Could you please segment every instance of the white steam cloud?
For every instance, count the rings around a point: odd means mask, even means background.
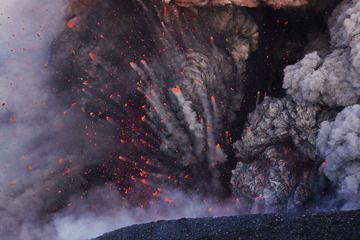
[[[47,104],[48,90],[45,86],[49,73],[47,67],[47,61],[49,57],[49,49],[51,41],[61,28],[61,11],[64,1],[2,0],[0,6],[0,99],[1,103],[0,114],[0,132],[1,136],[0,149],[1,166],[0,171],[0,188],[1,192],[0,201],[0,232],[3,239],[24,239],[29,240],[42,238],[36,234],[31,237],[23,232],[30,231],[26,224],[38,218],[37,214],[50,205],[52,201],[46,201],[44,197],[47,191],[53,191],[53,186],[46,187],[45,181],[49,178],[51,166],[57,157],[57,152],[48,152],[55,145],[45,139],[52,135],[44,136],[45,131],[51,132],[61,124],[56,119],[49,121],[51,114]],[[46,158],[39,158],[42,154],[46,154]],[[39,145],[34,145],[35,140]]]
[[[163,201],[153,200],[148,207],[132,207],[125,201],[120,200],[117,192],[109,186],[108,187],[94,188],[89,194],[87,199],[76,198],[73,202],[72,206],[67,209],[58,215],[52,223],[52,227],[56,229],[58,233],[57,240],[71,240],[90,239],[99,236],[104,233],[126,226],[160,220],[167,220],[185,217],[194,218],[194,217],[223,216],[229,216],[241,210],[245,207],[241,201],[234,199],[228,201],[224,200],[220,202],[218,200],[209,198],[204,199],[194,195],[186,194],[182,192],[174,190],[162,190],[159,197]]]

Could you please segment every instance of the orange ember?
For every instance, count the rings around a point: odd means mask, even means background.
[[[170,198],[164,198],[164,202],[169,203],[175,202],[174,201],[174,200]]]
[[[93,52],[90,52],[89,55],[90,60],[93,61],[95,60],[95,56]]]
[[[67,27],[70,29],[74,27],[77,22],[78,18],[76,17],[75,17],[71,19],[67,22]]]
[[[175,88],[173,88],[170,90],[174,93],[180,93],[180,89],[179,85],[176,85]]]

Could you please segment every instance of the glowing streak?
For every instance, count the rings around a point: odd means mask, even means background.
[[[168,16],[167,15],[167,8],[165,4],[163,8],[164,17]]]
[[[164,198],[164,202],[169,203],[175,202],[174,201],[174,200],[170,198]]]
[[[93,61],[95,60],[95,56],[93,52],[90,52],[89,55],[90,60]]]
[[[61,165],[63,164],[63,159],[58,159],[58,164]]]

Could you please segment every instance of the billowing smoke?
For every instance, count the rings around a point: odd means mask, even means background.
[[[248,121],[239,141],[233,145],[237,151],[238,163],[232,177],[233,191],[239,196],[245,195],[250,199],[257,199],[262,198],[266,208],[286,206],[287,210],[302,204],[313,197],[313,201],[319,201],[319,193],[332,195],[332,192],[324,193],[328,181],[337,188],[337,196],[324,197],[318,205],[334,208],[359,208],[359,179],[358,175],[359,165],[359,114],[360,88],[358,38],[360,4],[356,1],[343,1],[334,11],[328,22],[331,40],[329,49],[318,49],[319,51],[308,54],[298,62],[285,68],[283,85],[288,95],[282,99],[272,98],[265,98],[248,117]],[[329,198],[333,200],[326,204]],[[341,111],[344,106],[348,107]]]
[[[360,195],[360,115],[360,105],[357,104],[346,108],[337,115],[334,121],[322,121],[317,138],[317,147],[326,160],[322,166],[322,169],[327,177],[335,184],[338,186],[341,200],[346,202],[343,208],[351,209],[356,208],[360,205],[359,199]]]
[[[283,87],[286,89],[288,94],[292,95],[295,101],[300,104],[319,104],[332,107],[335,106],[348,106],[360,102],[360,77],[359,73],[360,63],[360,57],[359,44],[360,40],[359,33],[359,14],[360,3],[356,2],[345,2],[334,11],[333,15],[329,21],[329,27],[331,39],[331,46],[327,54],[321,56],[316,51],[307,55],[299,62],[286,68]]]
[[[236,168],[233,172],[231,181],[234,191],[238,196],[245,195],[251,199],[262,200],[266,201],[265,206],[272,206],[294,208],[296,204],[303,204],[311,198],[315,186],[314,182],[317,177],[317,151],[315,148],[316,130],[317,126],[316,117],[320,109],[317,107],[307,107],[297,106],[291,99],[287,98],[279,99],[266,97],[262,103],[258,105],[255,111],[248,116],[248,121],[243,132],[241,140],[237,141],[234,145],[239,161]]]
[[[258,105],[255,111],[248,116],[248,122],[242,134],[242,140],[235,143],[234,146],[237,151],[239,158],[245,162],[264,150],[266,147],[289,141],[302,150],[305,155],[310,157],[315,160],[316,158],[316,152],[313,147],[315,144],[317,121],[316,123],[316,116],[320,109],[319,107],[307,107],[297,106],[294,101],[288,98],[279,99],[275,98],[265,97],[264,101]]]
[[[2,193],[0,199],[0,231],[3,239],[41,239],[41,236],[23,237],[21,227],[27,223],[38,220],[40,215],[45,209],[50,211],[61,202],[60,186],[66,182],[65,178],[60,178],[62,174],[67,175],[65,168],[68,164],[67,159],[62,168],[58,166],[58,160],[67,157],[71,157],[70,153],[60,148],[64,138],[75,137],[68,131],[55,142],[48,141],[61,130],[61,121],[53,117],[57,110],[50,107],[47,101],[49,90],[46,86],[46,80],[49,75],[48,66],[49,51],[50,43],[61,28],[61,9],[65,3],[61,1],[2,1],[0,7],[1,30],[0,35],[0,58],[2,63],[0,68],[1,98],[0,118],[1,122],[1,176],[0,187]],[[46,198],[50,195],[58,195],[60,198]]]
[[[86,199],[82,199],[77,196],[74,197],[73,205],[69,207],[57,215],[52,224],[57,231],[59,240],[65,239],[68,240],[89,239],[121,227],[163,219],[165,220],[184,217],[215,216],[232,215],[236,212],[244,210],[240,201],[235,199],[226,201],[213,198],[203,198],[195,194],[191,194],[180,191],[163,189],[158,197],[166,199],[163,201],[151,200],[149,207],[137,206],[132,206],[129,202],[118,198],[118,194],[111,186],[103,187],[93,188]]]
[[[243,97],[243,74],[245,67],[245,63],[251,50],[255,50],[257,43],[257,27],[249,14],[245,11],[232,8],[225,8],[217,11],[207,10],[199,10],[200,20],[194,20],[195,29],[194,33],[187,27],[176,26],[176,23],[188,21],[193,14],[182,16],[178,13],[182,10],[174,6],[170,11],[175,12],[160,29],[154,31],[158,36],[162,36],[158,48],[164,52],[162,56],[148,63],[144,60],[140,61],[140,65],[134,63],[130,64],[141,78],[140,91],[144,93],[147,101],[146,113],[144,120],[161,140],[159,148],[163,158],[158,152],[152,157],[165,176],[178,176],[188,181],[180,181],[176,185],[191,185],[199,192],[217,194],[223,191],[220,168],[227,160],[225,147],[229,144],[229,129],[231,122],[233,105]],[[228,39],[224,45],[219,47],[216,38],[225,34]],[[154,20],[150,26],[161,25]],[[168,69],[157,67],[166,64]],[[181,35],[174,38],[179,31]],[[205,31],[207,25],[210,31]]]
[[[259,35],[267,30],[262,25],[261,10],[277,14],[272,8],[307,5],[307,1],[181,1],[124,1],[108,0],[36,1],[4,0],[0,7],[0,61],[0,105],[1,154],[0,181],[0,235],[9,240],[56,239],[85,239],[122,226],[151,220],[184,217],[229,215],[248,211],[259,212],[308,207],[323,189],[320,183],[325,175],[337,187],[343,201],[357,206],[358,178],[354,170],[358,160],[358,107],[349,105],[359,102],[357,27],[358,2],[346,1],[335,11],[330,21],[331,47],[305,57],[303,61],[285,69],[285,86],[289,95],[283,98],[266,97],[250,116],[241,136],[234,136],[233,130],[240,128],[237,114],[250,103],[246,102],[248,65],[254,53],[258,52]],[[328,75],[323,80],[326,90],[310,86],[322,74]],[[287,28],[288,21],[278,20],[275,26]],[[270,6],[258,10],[238,7]],[[335,117],[340,110],[331,106],[349,106]],[[349,149],[348,155],[342,155],[345,146]],[[303,44],[287,48],[306,48]],[[236,160],[232,144],[235,138],[240,140],[234,144]],[[308,63],[309,58],[315,58],[314,63]]]
[[[0,198],[1,223],[0,233],[8,239],[44,239],[50,236],[54,239],[81,239],[93,237],[106,231],[129,224],[163,218],[222,215],[231,214],[240,209],[236,202],[221,201],[212,192],[222,191],[221,174],[216,167],[228,160],[223,147],[228,143],[227,128],[230,122],[232,103],[242,95],[242,76],[245,62],[251,50],[256,49],[257,39],[256,25],[244,10],[228,8],[223,15],[237,22],[231,26],[218,26],[221,22],[218,17],[210,23],[202,19],[194,36],[190,36],[192,29],[183,26],[190,18],[191,11],[182,12],[174,6],[172,18],[160,19],[171,23],[162,23],[157,15],[159,9],[131,1],[114,13],[119,6],[115,1],[78,1],[53,3],[32,1],[17,9],[16,2],[6,2],[1,10],[3,30],[1,59],[8,59],[1,69],[2,99],[1,115],[2,147],[1,189],[3,193]],[[84,228],[79,226],[80,235],[74,233],[72,223],[84,223],[91,218],[104,221],[104,227],[97,227],[97,231],[84,233]],[[218,48],[217,38],[227,33],[230,39]],[[137,17],[136,24],[132,25],[138,10],[145,13],[143,18]],[[144,70],[148,75],[143,79],[136,74]],[[110,186],[99,192],[97,185],[106,186],[110,182]],[[140,61],[143,69],[137,68],[133,61]],[[203,26],[209,26],[212,30],[203,32]],[[34,13],[40,9],[47,14],[41,15]],[[217,14],[211,11],[202,14],[206,16]],[[196,191],[203,188],[203,195],[197,195]],[[186,195],[180,189],[190,191]],[[172,188],[181,185],[178,191]]]

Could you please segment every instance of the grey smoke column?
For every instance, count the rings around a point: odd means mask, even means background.
[[[324,49],[320,52],[314,52],[307,55],[299,62],[291,66],[286,67],[283,87],[287,90],[288,96],[282,99],[265,99],[249,117],[248,123],[240,141],[236,142],[234,146],[238,152],[239,163],[233,173],[232,182],[235,193],[253,198],[260,192],[266,198],[265,193],[273,193],[269,196],[283,196],[282,200],[293,198],[290,193],[294,192],[294,200],[297,201],[296,196],[302,198],[312,192],[320,190],[322,186],[314,186],[311,182],[319,182],[316,169],[321,165],[321,170],[338,189],[339,200],[347,202],[343,208],[355,208],[359,206],[359,151],[360,147],[359,138],[359,105],[352,105],[360,102],[360,76],[359,27],[360,5],[359,1],[343,1],[334,11],[329,20],[329,26],[331,41],[330,49]],[[296,163],[296,157],[286,154],[279,149],[285,142],[294,144],[293,155],[300,151],[303,164],[310,161],[312,171],[295,167],[306,177],[296,182],[311,191],[296,191],[296,185],[290,181],[293,174],[288,166]],[[280,180],[274,182],[264,166],[267,162],[271,168],[281,169],[278,174]],[[278,153],[275,158],[267,157],[268,160],[263,163],[259,160],[269,155],[269,150]],[[272,186],[284,186],[280,189],[293,189],[288,191],[288,195],[281,195],[279,190]],[[333,119],[333,114],[339,111],[338,106],[348,106]],[[260,182],[256,179],[266,179]],[[295,192],[305,193],[300,195]]]
[[[329,27],[331,39],[331,46],[327,54],[321,56],[316,52],[307,55],[298,63],[285,69],[284,87],[297,103],[304,105],[319,104],[327,107],[344,106],[348,106],[336,116],[335,120],[321,123],[317,139],[317,147],[322,157],[325,161],[321,168],[330,181],[338,187],[338,196],[340,201],[345,201],[344,208],[355,208],[359,207],[359,151],[360,147],[359,136],[359,112],[360,90],[360,20],[360,2],[356,1],[343,1],[334,11],[329,21]]]
[[[319,104],[332,107],[337,106],[348,106],[359,102],[360,100],[360,37],[359,33],[360,29],[360,2],[356,1],[343,1],[334,12],[329,21],[329,27],[331,39],[331,46],[327,55],[321,56],[316,51],[307,55],[299,62],[292,66],[288,66],[285,70],[284,84],[283,86],[298,104]]]
[[[343,207],[348,209],[360,207],[360,105],[357,104],[346,108],[337,115],[335,121],[326,121],[321,124],[316,144],[320,152],[325,159],[322,169],[327,177],[335,184],[338,186],[340,198],[346,201],[346,205]]]

